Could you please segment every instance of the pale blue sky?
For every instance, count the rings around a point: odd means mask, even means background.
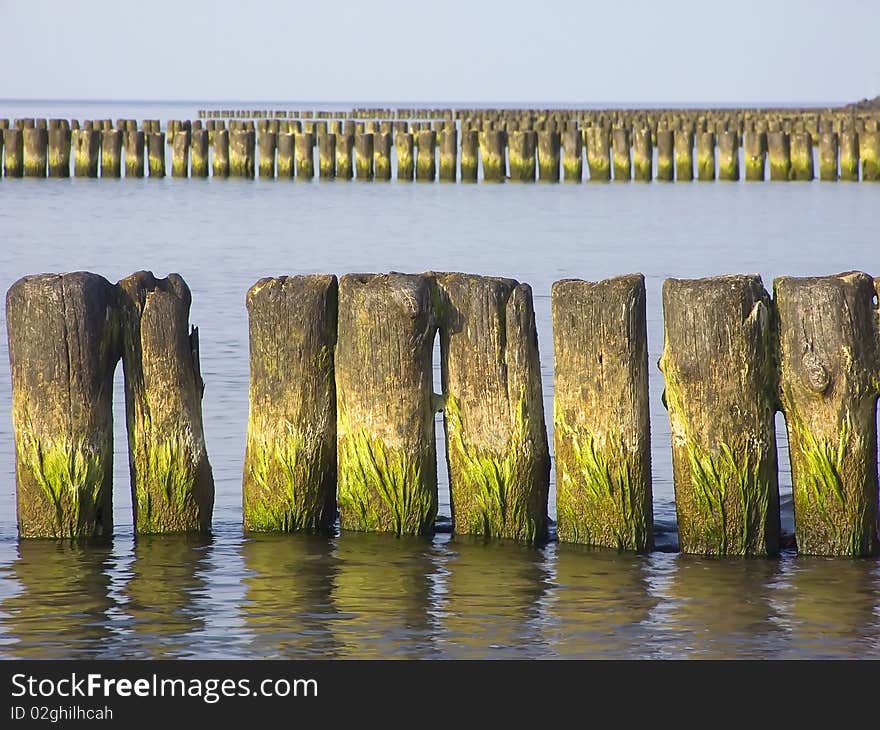
[[[614,103],[639,102],[829,102],[855,100],[880,94],[880,0],[626,0],[597,2],[548,0],[527,3],[469,0],[308,0],[304,2],[153,0],[130,2],[123,0],[0,0],[0,25],[5,63],[0,82],[0,98],[306,101],[409,101]]]

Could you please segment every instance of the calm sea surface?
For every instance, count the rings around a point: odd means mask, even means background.
[[[90,269],[114,281],[139,269],[182,274],[193,291],[192,322],[200,326],[206,437],[217,488],[213,535],[208,539],[153,538],[134,541],[128,481],[121,366],[116,377],[115,539],[110,546],[88,548],[17,539],[5,315],[0,326],[0,657],[64,658],[237,657],[309,658],[314,657],[534,658],[549,657],[880,657],[880,561],[802,559],[789,552],[774,560],[709,560],[677,555],[667,416],[660,401],[662,380],[656,366],[662,345],[661,285],[664,278],[760,272],[768,289],[777,275],[818,275],[859,268],[880,275],[880,184],[736,183],[497,185],[166,180],[0,180],[0,289],[26,274]],[[310,536],[244,536],[241,526],[241,479],[247,412],[248,360],[245,290],[260,277],[280,274],[431,269],[509,276],[533,285],[548,420],[552,411],[552,340],[549,293],[553,280],[569,277],[596,279],[639,270],[647,276],[655,512],[660,550],[648,556],[619,555],[552,543],[541,549],[440,535],[431,540],[345,533],[329,540]],[[0,116],[192,118],[197,106],[45,104],[0,105]],[[790,482],[784,427],[778,418],[784,530],[791,531]],[[441,514],[449,516],[448,488],[440,449]]]

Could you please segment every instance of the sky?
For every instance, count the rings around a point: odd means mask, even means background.
[[[529,2],[485,0],[332,0],[233,2],[229,0],[125,2],[121,0],[0,0],[0,23],[5,61],[0,81],[0,99],[57,99],[207,101],[448,102],[615,103],[825,103],[853,101],[880,94],[880,0],[601,0],[533,0]]]

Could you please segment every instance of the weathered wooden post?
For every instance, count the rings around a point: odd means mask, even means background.
[[[657,131],[657,181],[674,181],[674,131],[667,129]]]
[[[457,166],[458,138],[457,132],[454,126],[451,128],[445,128],[439,134],[439,180],[442,182],[455,182],[457,179]]]
[[[479,143],[484,182],[504,182],[506,175],[506,158],[505,154],[506,140],[506,132],[499,130],[486,130],[479,133]],[[462,157],[464,162],[464,151]]]
[[[799,553],[861,557],[875,554],[878,546],[877,523],[878,494],[876,405],[880,389],[880,337],[876,299],[880,288],[879,283],[860,271],[833,276],[810,278],[779,277],[773,282],[779,332],[780,396],[787,427],[794,499],[796,541]]]
[[[191,168],[190,173],[193,178],[207,178],[209,173],[209,132],[205,129],[194,129],[191,133]]]
[[[667,279],[663,287],[665,342],[659,365],[665,379],[664,401],[669,413],[672,438],[673,468],[681,552],[714,555],[772,555],[778,551],[780,525],[774,419],[777,400],[777,388],[771,303],[759,276],[738,275],[694,280]]]
[[[626,128],[618,127],[612,130],[612,152],[614,175],[614,181],[629,181],[631,177],[631,160],[629,131]]]
[[[244,527],[250,530],[275,531],[320,530],[332,527],[336,517],[336,397],[334,371],[337,309],[337,279],[331,275],[312,275],[260,279],[247,293],[246,301],[249,318],[250,363],[249,418],[243,480]]]
[[[231,132],[229,138],[229,155],[230,173],[231,177],[254,178],[254,164],[256,139],[254,130],[240,129]]]
[[[633,148],[632,152],[633,160],[633,179],[637,181],[650,182],[653,177],[653,150],[650,129],[644,128],[634,130],[633,135]]]
[[[697,179],[700,181],[715,181],[715,134],[712,132],[703,132],[698,134],[697,139]]]
[[[414,143],[413,134],[406,132],[397,132],[395,139],[395,144],[397,160],[397,180],[412,181],[414,174],[414,154],[413,156]]]
[[[377,132],[373,134],[373,157],[374,175],[375,179],[386,181],[391,179],[391,156],[392,136],[390,132]]]
[[[460,163],[460,176],[461,182],[476,182],[478,178],[479,133],[475,130],[471,129],[462,129],[461,136]]]
[[[387,275],[353,274],[342,276],[339,282],[338,338],[335,353],[337,408],[338,505],[343,529],[414,534],[431,533],[437,509],[436,452],[435,446],[432,353],[437,324],[433,301],[435,285],[430,276],[392,273]]]
[[[416,142],[417,150],[415,176],[416,181],[428,181],[433,182],[436,176],[436,132],[432,130],[420,130],[417,135]]]
[[[812,181],[814,177],[813,148],[812,139],[809,132],[796,132],[791,134],[790,141],[791,169],[791,179],[798,181]]]
[[[277,144],[277,135],[269,130],[260,132],[258,139],[259,161],[259,177],[266,179],[274,179],[275,175],[275,160]]]
[[[73,136],[74,148],[74,171],[75,177],[98,177],[101,143],[101,132],[90,128],[84,128],[76,131]]]
[[[156,177],[161,178],[165,178],[165,135],[161,132],[151,132],[148,137],[148,165],[150,178]],[[80,130],[81,135],[84,130]]]
[[[740,178],[738,136],[736,132],[727,130],[719,133],[717,141],[718,155],[718,179],[724,181],[738,181]]]
[[[22,132],[23,162],[23,173],[25,177],[45,178],[47,169],[47,154],[48,136],[47,129],[35,128],[25,128]]]
[[[288,132],[282,132],[277,137],[277,174],[279,179],[290,179],[294,177],[295,165],[295,134]]]
[[[184,280],[176,273],[158,281],[151,272],[140,271],[118,282],[122,306],[123,357],[133,510],[136,533],[205,532],[210,530],[214,496],[213,478],[205,447],[201,404],[204,388],[200,372],[198,328],[189,326],[191,294]]]
[[[544,419],[537,336],[530,286],[512,280],[455,273],[436,275],[443,315],[441,321],[441,358],[447,452],[454,531],[458,533],[541,542],[546,538],[549,479],[549,453]]]
[[[535,133],[530,131],[510,131],[508,135],[508,159],[510,180],[514,182],[534,182],[536,171],[536,162],[535,158],[536,150],[535,145],[537,138]]]
[[[880,180],[880,132],[876,131],[864,131],[859,136],[859,145],[862,173],[862,180],[875,182]]]
[[[86,272],[51,274],[24,277],[11,286],[6,297],[6,315],[12,389],[12,413],[16,453],[17,525],[21,537],[73,538],[107,536],[112,532],[112,479],[113,441],[112,408],[113,376],[120,354],[117,297],[115,287],[102,277]]]
[[[587,147],[586,154],[590,181],[609,181],[611,177],[611,171],[609,141],[607,131],[601,126],[593,126],[586,129],[586,143]]]
[[[645,284],[641,273],[595,282],[570,279],[556,282],[551,289],[554,345],[554,427],[557,515],[557,534],[562,541],[643,552],[653,548],[653,530]]]
[[[213,139],[212,172],[214,178],[226,178],[230,175],[229,148],[229,131],[226,129],[215,129]]]
[[[839,139],[840,179],[847,181],[859,181],[859,165],[860,157],[858,137],[856,133],[850,130],[840,132]]]
[[[768,154],[770,171],[770,181],[786,181],[790,179],[791,163],[789,135],[785,132],[781,131],[770,131],[767,135]]]
[[[357,132],[354,139],[355,145],[355,162],[356,178],[359,180],[373,180],[373,133]]]
[[[346,180],[351,180],[353,176],[353,159],[354,135],[350,133],[341,133],[336,135],[335,151],[336,161],[336,178]]]
[[[304,132],[295,134],[296,172],[296,178],[310,180],[314,178],[315,171],[314,156],[315,138],[313,132]]]
[[[675,175],[677,181],[692,181],[694,177],[694,166],[693,162],[694,144],[694,136],[690,129],[676,130],[674,134],[675,160]]]
[[[117,129],[106,129],[101,132],[101,177],[113,178],[117,178],[121,177],[122,153],[122,132]]]
[[[562,135],[562,155],[563,177],[564,181],[581,182],[583,178],[583,138],[581,130],[575,126],[564,131]]]
[[[838,180],[838,134],[832,131],[826,131],[819,134],[819,164],[820,180],[827,181],[834,181]]]
[[[48,175],[52,178],[66,178],[70,176],[71,133],[69,128],[59,127],[48,130]],[[2,152],[2,144],[0,144],[0,152]]]
[[[559,132],[553,131],[539,131],[537,135],[538,177],[540,181],[549,182],[558,182],[560,178],[560,162],[561,140]]]
[[[743,143],[743,148],[745,172],[745,179],[748,181],[763,181],[765,178],[765,174],[767,147],[767,137],[765,132],[749,131],[744,134]]]
[[[133,131],[127,131],[124,138],[125,172],[126,177],[139,178],[143,178],[145,170],[145,133],[142,131],[135,130]]]

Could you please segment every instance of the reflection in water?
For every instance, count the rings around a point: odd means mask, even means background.
[[[331,540],[319,535],[298,534],[262,535],[253,534],[247,537],[241,548],[248,576],[242,581],[247,589],[242,611],[246,628],[252,637],[247,648],[251,658],[277,658],[294,659],[335,657],[339,654],[332,631],[333,607],[331,603],[331,591],[336,571]]]
[[[126,601],[123,609],[129,616],[128,632],[125,638],[128,655],[137,658],[171,658],[199,655],[199,640],[197,634],[205,625],[207,609],[201,600],[208,591],[205,577],[207,557],[212,542],[210,537],[179,535],[139,536],[135,543],[128,582],[123,591]]]
[[[647,560],[645,556],[593,550],[576,545],[558,544],[555,549],[555,583],[549,608],[550,626],[547,631],[551,638],[552,649],[560,658],[619,658],[643,655],[647,638],[645,623],[657,601],[649,592],[645,573]]]
[[[770,559],[724,559],[677,555],[666,598],[671,604],[666,612],[664,635],[677,635],[671,654],[707,658],[770,657],[777,653],[783,636],[773,598],[773,580],[779,570],[778,561]]]
[[[340,653],[349,658],[430,658],[436,656],[433,638],[433,620],[430,608],[436,560],[435,551],[431,543],[423,538],[401,537],[385,534],[344,532],[335,542],[334,556],[338,564],[333,579],[332,599],[337,619],[332,629],[338,643]]]
[[[800,556],[787,562],[783,580],[776,588],[778,599],[783,605],[791,638],[789,642],[791,656],[809,656],[819,658],[880,658],[880,574],[876,560],[823,559]]]
[[[0,603],[0,635],[4,636],[0,656],[39,659],[112,657],[111,642],[113,634],[110,615],[114,603],[110,595],[111,553],[112,547],[110,543],[81,545],[43,540],[20,541],[17,547],[18,556],[9,567],[9,576],[18,582],[22,590]]]
[[[545,619],[542,604],[548,589],[550,578],[545,551],[507,541],[484,541],[459,536],[448,543],[448,560],[446,564],[445,587],[442,603],[443,654],[455,658],[527,658],[549,655],[549,650],[542,635],[542,627]]]

